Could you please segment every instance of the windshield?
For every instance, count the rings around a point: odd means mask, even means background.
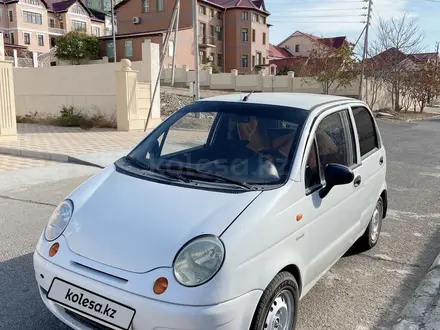
[[[287,179],[296,148],[308,111],[294,108],[241,102],[225,102],[201,101],[183,108],[170,117],[140,143],[128,157],[134,165],[147,171],[164,173],[173,178],[186,182],[202,182],[206,184],[238,184],[247,188],[251,186],[281,184]]]

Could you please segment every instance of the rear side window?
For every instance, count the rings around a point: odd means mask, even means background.
[[[366,108],[362,107],[353,107],[352,110],[356,125],[358,133],[358,137],[360,146],[361,157],[367,154],[373,150],[379,147],[378,143],[378,139],[376,129],[374,124],[374,120],[370,113]]]

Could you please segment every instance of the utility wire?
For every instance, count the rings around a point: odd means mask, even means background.
[[[293,12],[291,13],[300,12],[311,12],[332,11],[339,11],[364,10],[368,9],[367,7],[363,7],[361,8],[344,8],[326,9],[310,9],[303,8],[297,9],[290,11],[283,11],[283,13],[284,13]]]
[[[365,17],[368,15],[366,14],[360,14],[358,15],[336,15],[338,16],[332,15],[311,15],[307,16],[301,15],[302,16],[284,15],[285,16],[279,15],[273,15],[273,17],[283,17],[302,18],[311,18],[315,17],[322,18],[326,17],[327,18],[332,18],[351,17]]]
[[[359,3],[365,3],[365,1],[361,0],[357,0],[355,1],[335,1],[323,2],[319,3],[320,5],[329,4],[340,4]],[[277,4],[284,5],[299,4],[306,5],[311,3],[303,2],[266,2],[266,6],[268,5],[272,5]],[[430,0],[433,1],[435,0]],[[429,0],[425,0],[427,1]]]

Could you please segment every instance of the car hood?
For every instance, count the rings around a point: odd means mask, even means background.
[[[227,193],[188,188],[154,182],[119,173],[113,166],[107,168],[86,182],[68,197],[74,202],[74,211],[70,222],[64,233],[70,249],[77,254],[106,265],[133,272],[142,273],[160,267],[170,267],[179,249],[192,238],[202,234],[220,235],[237,216],[257,197],[260,192],[252,191],[241,193]]]

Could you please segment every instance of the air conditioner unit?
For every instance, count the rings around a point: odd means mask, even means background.
[[[133,17],[133,24],[139,24],[140,22],[140,17]]]
[[[219,32],[221,31],[221,27],[220,26],[216,26],[216,31]]]
[[[213,62],[214,59],[213,56],[208,56],[208,60],[209,62]]]
[[[199,53],[200,56],[204,55],[204,53],[205,52],[201,51]]]

